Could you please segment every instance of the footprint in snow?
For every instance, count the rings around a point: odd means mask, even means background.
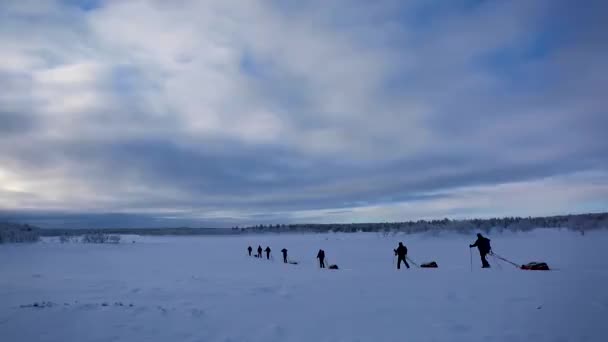
[[[44,301],[40,302],[35,302],[31,304],[21,305],[20,304],[20,308],[49,308],[55,306],[55,303],[51,302]]]
[[[459,324],[455,324],[450,326],[449,330],[453,332],[457,332],[461,333],[468,332],[472,330],[472,327],[469,325]]]
[[[253,294],[268,294],[275,293],[279,290],[278,289],[277,287],[259,287],[252,289]]]
[[[269,327],[270,334],[274,337],[277,338],[283,337],[284,333],[285,335],[285,331],[284,329],[281,325],[275,324],[271,325]]]
[[[205,311],[201,309],[191,309],[190,312],[191,316],[194,317],[201,317],[205,315]]]

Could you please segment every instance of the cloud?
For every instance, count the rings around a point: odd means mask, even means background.
[[[532,198],[568,199],[575,211],[598,206],[606,179],[608,143],[603,137],[608,123],[606,96],[608,49],[601,34],[608,29],[600,14],[607,5],[592,0],[585,8],[554,1],[527,3],[490,1],[437,3],[416,1],[282,3],[270,1],[106,1],[5,1],[0,6],[0,152],[0,207],[6,211],[89,214],[116,213],[143,215],[138,224],[164,215],[190,222],[257,223],[261,220],[383,220],[383,216],[401,219],[447,215],[454,216],[530,212],[541,214],[568,210],[563,201],[520,204],[523,200],[504,190],[506,186]],[[504,200],[481,206],[463,206],[457,201],[479,203],[492,193],[504,195]],[[577,174],[572,185],[547,180],[566,179]],[[574,199],[559,188],[582,194]],[[600,183],[596,191],[585,185],[592,181]]]

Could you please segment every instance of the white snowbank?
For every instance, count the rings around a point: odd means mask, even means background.
[[[500,270],[491,257],[494,268],[481,271],[478,253],[473,249],[473,273],[470,269],[468,244],[475,238],[449,234],[434,237],[427,235],[401,235],[385,238],[378,234],[258,235],[227,237],[129,237],[117,245],[62,244],[50,239],[36,245],[0,245],[0,341],[9,341],[316,341],[605,341],[607,336],[608,286],[608,231],[589,232],[583,236],[569,231],[537,230],[533,232],[490,236],[494,251],[516,262],[545,261],[558,270],[550,272],[521,271],[505,263]],[[414,262],[437,261],[440,269],[395,270],[393,251],[399,241],[406,243]],[[246,257],[246,246],[257,248],[258,244],[273,248],[274,262]],[[315,257],[319,247],[326,251],[329,263],[336,263],[343,269],[338,271],[318,270]],[[299,261],[300,265],[286,265],[281,262],[280,250],[287,247],[291,259]]]

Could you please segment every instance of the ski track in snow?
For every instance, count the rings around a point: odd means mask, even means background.
[[[473,248],[473,271],[469,270],[469,245],[475,237],[447,233],[383,236],[373,233],[291,235],[256,235],[225,237],[128,237],[119,245],[60,244],[54,239],[45,239],[42,243],[0,245],[0,342],[29,341],[268,341],[526,341],[605,341],[608,335],[608,231],[589,232],[584,236],[564,230],[538,229],[532,232],[491,234],[493,250],[514,262],[545,261],[558,270],[549,272],[517,270],[511,265],[489,258],[493,269],[481,270],[478,252]],[[393,250],[400,240],[407,245],[410,257],[417,263],[437,261],[440,269],[396,269]],[[247,245],[257,248],[258,244],[273,248],[274,262],[246,257]],[[315,256],[319,248],[326,250],[328,262],[338,264],[343,270],[318,270]],[[290,259],[298,261],[298,265],[283,264],[279,250],[288,248]]]

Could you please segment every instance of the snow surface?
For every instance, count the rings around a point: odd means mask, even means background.
[[[493,269],[481,270],[478,254],[473,250],[473,272],[470,268],[468,244],[473,242],[474,237],[446,233],[390,236],[385,238],[379,234],[257,235],[222,237],[125,237],[119,245],[60,244],[54,238],[35,244],[0,245],[0,342],[32,341],[315,341],[608,341],[608,231],[595,231],[582,235],[567,231],[540,229],[526,233],[490,234],[495,252],[517,262],[545,261],[558,270],[549,272],[523,271],[503,262],[501,269],[491,257]],[[393,249],[402,240],[415,262],[437,261],[440,269],[395,269]],[[275,261],[258,260],[246,256],[246,246],[258,247],[272,246]],[[329,263],[337,263],[343,269],[336,271],[317,269],[315,257],[319,247],[326,251]],[[287,247],[291,259],[299,261],[300,265],[286,265],[281,262],[280,250]]]

